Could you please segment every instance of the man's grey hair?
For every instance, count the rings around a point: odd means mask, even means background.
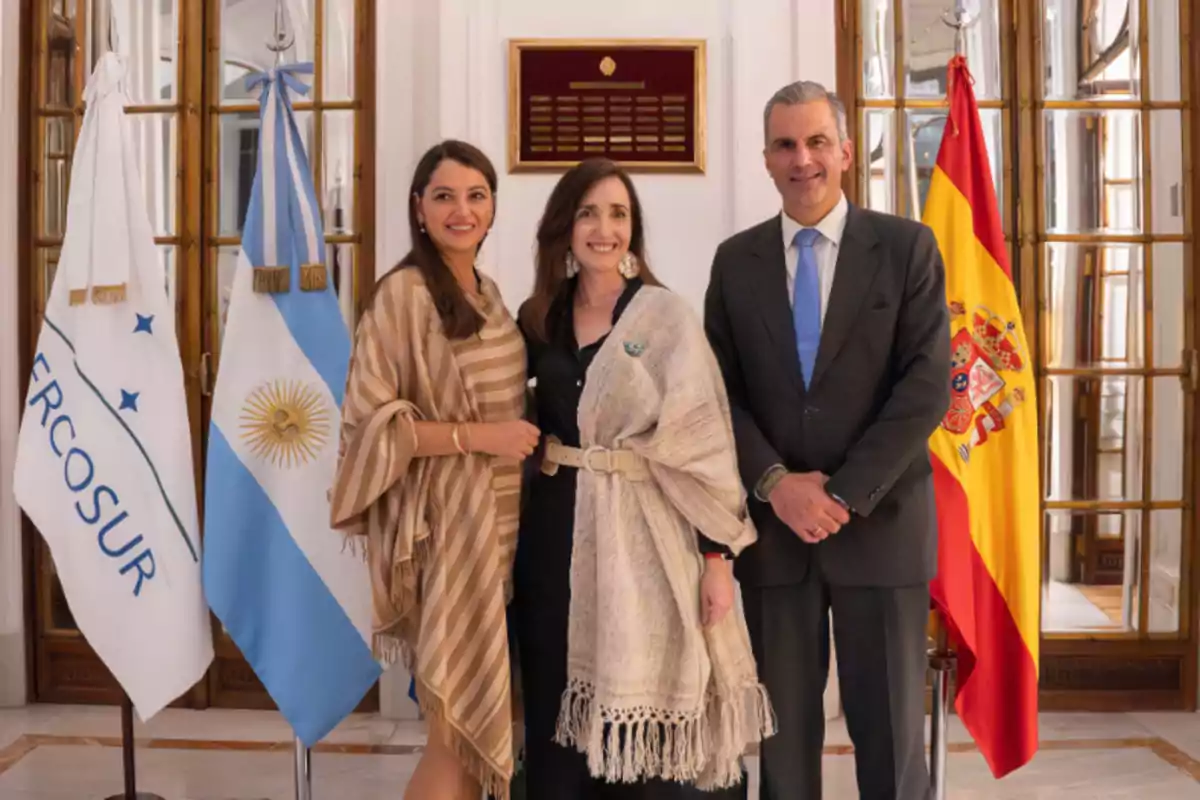
[[[801,80],[790,84],[777,91],[766,104],[763,117],[764,129],[764,141],[768,139],[768,123],[773,108],[777,105],[790,106],[823,100],[827,102],[836,119],[839,141],[843,142],[849,139],[846,113],[844,105],[834,92],[829,92],[821,83]]]

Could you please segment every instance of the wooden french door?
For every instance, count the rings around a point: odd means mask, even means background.
[[[1196,425],[1198,371],[1195,286],[1200,256],[1194,234],[1196,192],[1192,165],[1200,158],[1200,119],[1195,102],[1200,81],[1200,12],[1187,0],[840,0],[839,88],[852,110],[851,134],[857,144],[857,171],[847,188],[862,205],[919,218],[946,116],[945,65],[954,52],[955,35],[942,16],[956,7],[967,13],[962,45],[972,72],[1027,332],[1036,355],[1043,487],[1041,701],[1046,709],[1196,708],[1198,587]]]
[[[113,44],[128,57],[129,114],[142,164],[142,179],[167,287],[176,305],[202,511],[204,457],[211,390],[220,361],[221,331],[256,159],[258,103],[243,86],[245,77],[275,64],[276,25],[290,47],[280,53],[281,63],[312,62],[308,94],[294,99],[325,220],[326,252],[347,322],[354,325],[360,302],[374,282],[373,199],[373,3],[366,0],[136,0],[21,0],[26,47],[24,82],[27,90],[21,150],[28,179],[23,185],[21,283],[24,298],[23,351],[29,367],[62,242],[73,145],[82,123],[82,94],[93,65]],[[77,630],[44,542],[26,519],[27,584],[29,588],[30,674],[34,701],[108,704],[120,700],[116,684]],[[271,700],[220,625],[215,626],[216,658],[207,678],[178,701],[179,706],[271,708]],[[113,6],[127,9],[131,18],[113,20]],[[374,691],[363,708],[378,707]]]

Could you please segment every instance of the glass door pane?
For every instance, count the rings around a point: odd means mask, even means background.
[[[1183,243],[1183,144],[1178,77],[1182,68],[1178,45],[1165,45],[1162,28],[1140,29],[1139,3],[1128,0],[1046,0],[1041,36],[1044,80],[1038,157],[1042,204],[1040,260],[1044,461],[1047,512],[1044,629],[1048,633],[1116,632],[1145,638],[1151,635],[1186,636],[1181,601],[1184,545],[1190,535],[1190,516],[1182,513],[1193,456],[1182,445],[1190,437],[1192,404],[1180,376],[1191,309],[1184,281],[1188,252]],[[1163,79],[1163,70],[1173,70],[1177,80]],[[1119,595],[1120,615],[1110,614]],[[1173,69],[1162,58],[1175,58]]]

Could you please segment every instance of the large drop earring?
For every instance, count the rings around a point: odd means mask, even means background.
[[[635,278],[639,274],[640,266],[637,258],[631,251],[627,251],[622,257],[619,264],[619,272],[627,280]]]
[[[565,272],[567,278],[571,278],[577,275],[580,270],[580,264],[574,255],[573,251],[569,250],[568,251],[565,258]]]

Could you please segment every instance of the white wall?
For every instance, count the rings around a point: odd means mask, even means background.
[[[17,2],[2,2],[0,6],[0,707],[24,704],[26,692],[20,517],[11,489],[19,415],[19,377],[17,265],[17,196],[18,177],[17,150],[19,82],[19,10]]]
[[[499,281],[509,306],[516,307],[532,285],[532,248],[537,222],[557,174],[507,174],[507,40],[511,38],[561,37],[589,38],[656,37],[702,38],[708,41],[708,167],[705,175],[634,175],[647,218],[649,258],[660,278],[699,307],[715,247],[723,238],[778,211],[778,199],[762,164],[761,111],[768,98],[779,87],[802,76],[835,87],[835,0],[612,0],[596,4],[568,4],[552,0],[430,0],[378,9],[378,202],[377,268],[382,274],[407,251],[407,193],[413,167],[423,151],[442,138],[463,138],[483,148],[501,172],[497,222],[485,248],[484,265]]]

